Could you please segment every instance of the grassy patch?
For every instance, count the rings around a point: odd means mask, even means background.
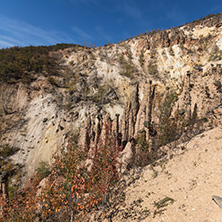
[[[167,197],[163,198],[164,199],[157,201],[159,202],[154,202],[154,206],[158,209],[166,207],[169,203],[172,204],[176,201],[175,200],[169,197]]]
[[[157,65],[153,63],[150,63],[148,66],[148,70],[149,74],[154,75],[158,75],[159,71],[158,73]]]
[[[10,144],[6,144],[2,146],[0,146],[0,157],[6,158],[12,155],[18,151],[19,150],[18,148],[14,148],[10,146],[8,145]]]
[[[159,214],[160,216],[166,209],[164,208],[170,204],[172,204],[176,201],[175,200],[169,197],[166,197],[164,198],[163,199],[158,201],[159,202],[154,202],[154,205],[156,208],[154,212],[153,218],[154,217],[155,219],[155,216]]]
[[[120,74],[125,76],[129,78],[132,78],[133,76],[133,66],[126,61],[124,61],[123,69],[121,73]]]
[[[96,93],[93,97],[94,98],[92,98],[94,102],[99,103],[104,103],[106,100],[106,95],[110,88],[109,84],[105,84],[103,85],[99,85]]]
[[[38,169],[37,167],[36,171],[40,177],[41,178],[45,178],[50,175],[51,171],[48,163],[47,163],[43,161],[42,160],[39,164]]]
[[[26,47],[15,47],[3,49],[0,50],[0,81],[11,83],[16,83],[18,80],[24,83],[28,83],[32,82],[36,78],[33,74],[44,73],[45,76],[49,75],[53,75],[58,74],[57,56],[51,52],[53,52],[70,47],[76,46],[72,44],[59,44],[52,46],[40,46],[36,47],[32,46]]]

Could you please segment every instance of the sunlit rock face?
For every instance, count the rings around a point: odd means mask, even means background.
[[[57,51],[58,57],[57,65],[59,69],[59,75],[48,76],[44,73],[38,73],[37,77],[28,84],[18,80],[11,83],[2,82],[0,86],[0,113],[1,117],[0,132],[1,144],[9,144],[20,149],[13,157],[14,161],[25,165],[25,170],[31,174],[41,160],[51,163],[53,154],[59,151],[61,147],[66,146],[70,135],[74,133],[79,134],[79,144],[89,148],[99,140],[97,139],[104,136],[104,125],[111,124],[114,133],[118,134],[123,152],[126,145],[125,159],[131,158],[132,151],[129,142],[136,137],[141,129],[148,130],[143,124],[148,121],[158,123],[160,114],[159,107],[163,102],[168,90],[174,90],[179,98],[173,107],[172,115],[177,109],[185,111],[185,115],[192,115],[195,108],[200,118],[208,117],[216,125],[220,120],[221,88],[222,26],[222,19],[219,15],[172,29],[147,33],[117,44],[111,44],[105,47],[87,48],[76,46]],[[187,70],[192,74],[187,76]]]

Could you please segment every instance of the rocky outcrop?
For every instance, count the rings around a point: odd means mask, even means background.
[[[85,120],[85,125],[81,134],[85,139],[82,140],[86,147],[91,147],[98,143],[99,139],[106,140],[106,125],[112,124],[112,131],[114,136],[117,137],[118,145],[121,145],[122,149],[120,161],[123,166],[122,169],[126,169],[133,161],[137,149],[135,141],[138,139],[138,134],[142,129],[145,133],[145,139],[150,145],[149,149],[152,149],[153,138],[158,133],[155,128],[155,124],[159,124],[158,113],[158,106],[165,101],[169,89],[165,88],[165,92],[162,97],[161,97],[156,89],[156,83],[150,80],[140,85],[136,83],[132,92],[131,99],[126,104],[124,111],[122,115],[116,114],[115,118],[111,119],[108,113],[104,115],[100,114],[97,117],[97,124],[92,124],[93,121],[90,116]],[[221,95],[220,86],[221,67],[219,63],[216,67],[212,66],[208,72],[206,80],[212,79],[214,81],[208,82],[209,88],[216,87],[213,98],[207,93],[202,93],[203,86],[207,82],[197,82],[196,78],[203,78],[203,71],[201,67],[194,67],[193,71],[187,71],[186,75],[184,75],[184,82],[183,89],[177,100],[171,115],[172,121],[178,114],[183,117],[184,121],[193,121],[207,116],[209,122],[215,122],[214,118],[219,119],[218,111],[221,104],[220,93]],[[206,103],[212,103],[212,98],[213,99],[215,109],[206,107]],[[141,100],[139,95],[143,95]],[[160,98],[156,100],[155,96]]]
[[[105,126],[111,124],[112,132],[117,138],[116,143],[124,149],[129,150],[128,154],[134,152],[132,144],[140,130],[145,129],[147,142],[157,134],[159,130],[153,129],[159,124],[160,106],[165,101],[168,91],[175,91],[178,99],[173,108],[171,118],[179,111],[181,118],[190,119],[195,112],[200,119],[208,120],[209,127],[220,122],[219,108],[222,104],[221,97],[221,49],[221,21],[221,15],[200,20],[183,26],[167,30],[155,31],[145,34],[118,44],[113,44],[106,47],[89,48],[75,47],[60,51],[58,67],[60,67],[59,75],[49,76],[45,73],[33,74],[33,79],[29,85],[23,81],[3,82],[0,86],[0,143],[22,148],[13,157],[14,161],[25,165],[26,171],[33,172],[40,160],[51,163],[53,154],[63,146],[66,146],[69,137],[73,132],[80,135],[80,144],[88,150],[106,136]]]

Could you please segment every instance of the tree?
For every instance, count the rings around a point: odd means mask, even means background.
[[[111,129],[111,123],[106,128],[105,138],[101,139],[95,146],[91,156],[88,155],[88,149],[80,146],[78,144],[77,136],[73,135],[70,139],[67,147],[62,148],[61,153],[55,156],[55,160],[52,166],[50,176],[46,170],[48,176],[41,181],[42,177],[38,173],[32,178],[30,180],[23,189],[17,191],[15,198],[10,199],[7,206],[5,217],[7,221],[35,221],[37,218],[42,221],[82,221],[86,220],[87,213],[95,210],[101,206],[105,207],[109,200],[109,193],[111,189],[119,179],[117,158],[121,149],[117,145],[116,138]],[[85,163],[87,159],[91,159],[93,164],[91,170],[87,170]]]

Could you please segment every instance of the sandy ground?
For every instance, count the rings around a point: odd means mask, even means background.
[[[128,187],[126,193],[126,202],[128,207],[134,201],[140,199],[141,201],[141,208],[149,212],[149,216],[145,219],[143,221],[149,221],[186,222],[190,221],[193,222],[222,222],[222,210],[212,199],[212,195],[216,195],[222,197],[222,130],[221,126],[194,137],[186,146],[185,150],[177,154],[171,159],[164,161],[160,161],[158,165],[152,168],[148,166],[144,168],[142,175],[136,182]],[[158,208],[154,203],[165,199],[165,206]],[[129,220],[132,221],[142,221],[138,219],[136,220]]]

